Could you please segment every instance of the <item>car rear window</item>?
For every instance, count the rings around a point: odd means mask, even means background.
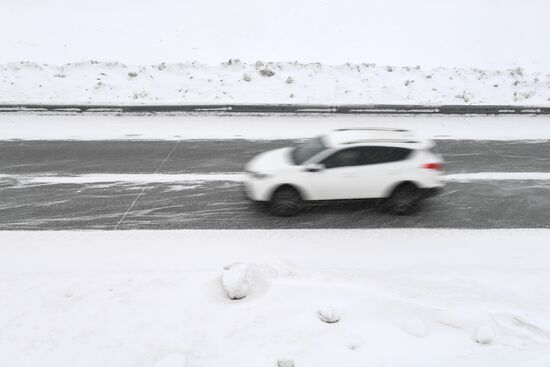
[[[407,159],[411,153],[411,149],[396,147],[370,146],[372,147],[356,147],[343,149],[331,155],[322,162],[326,168],[332,168],[352,166],[356,166],[377,164],[394,162]]]
[[[404,148],[398,147],[392,147],[374,146],[370,147],[362,147],[362,160],[361,164],[364,165],[376,164],[394,162],[404,160],[408,158],[412,152],[411,149]]]

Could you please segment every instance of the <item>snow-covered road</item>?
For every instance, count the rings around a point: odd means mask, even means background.
[[[90,141],[0,141],[0,229],[146,229],[223,228],[377,228],[381,227],[514,228],[550,227],[546,214],[550,206],[550,144],[537,140],[522,141],[484,140],[438,140],[438,147],[446,162],[447,187],[442,195],[429,200],[418,215],[407,217],[395,217],[382,213],[375,207],[361,203],[312,208],[301,216],[292,219],[276,218],[248,203],[242,195],[240,181],[244,164],[257,153],[274,148],[296,144],[295,140],[260,140],[227,139],[217,140],[142,141],[114,140]]]

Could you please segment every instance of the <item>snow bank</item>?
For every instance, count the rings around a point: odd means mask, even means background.
[[[265,230],[222,231],[22,232],[0,232],[0,329],[0,354],[8,366],[152,367],[216,366],[274,366],[281,360],[292,360],[296,366],[360,366],[369,365],[422,366],[546,366],[550,361],[550,306],[549,230]],[[229,301],[219,285],[220,270],[225,264],[240,261],[277,274],[267,289],[255,291],[241,302]],[[343,316],[337,324],[322,324],[316,312],[328,305]],[[492,338],[484,327],[493,327],[499,338]]]
[[[521,68],[501,70],[482,70],[474,68],[446,68],[424,69],[419,66],[386,66],[371,64],[358,64],[326,65],[318,63],[303,64],[296,62],[266,62],[246,63],[233,59],[218,65],[206,65],[194,62],[150,65],[128,65],[117,62],[103,62],[93,61],[55,65],[40,64],[31,62],[17,62],[0,65],[0,103],[95,104],[183,104],[226,103],[286,103],[353,104],[456,104],[460,105],[483,104],[550,106],[550,75],[539,72],[530,72]]]

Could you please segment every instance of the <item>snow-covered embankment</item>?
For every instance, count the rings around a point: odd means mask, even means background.
[[[194,62],[172,64],[142,65],[128,65],[116,62],[103,62],[93,61],[54,65],[26,62],[18,62],[0,65],[0,103],[87,104],[168,104],[276,103],[349,104],[419,104],[430,105],[453,104],[480,104],[550,106],[550,74],[529,71],[519,68],[500,70],[484,70],[473,68],[444,68],[426,69],[419,66],[385,66],[365,63],[361,64],[324,65],[319,63],[277,62],[244,63],[238,60],[231,60],[217,65],[206,65]]]

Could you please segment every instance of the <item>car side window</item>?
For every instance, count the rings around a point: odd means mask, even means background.
[[[411,154],[411,150],[406,148],[396,147],[373,146],[371,147],[365,147],[361,148],[361,165],[367,165],[374,164],[387,163],[399,161],[404,160]]]
[[[321,163],[327,168],[332,168],[361,165],[361,156],[362,156],[360,148],[348,148],[336,152],[322,161]]]

